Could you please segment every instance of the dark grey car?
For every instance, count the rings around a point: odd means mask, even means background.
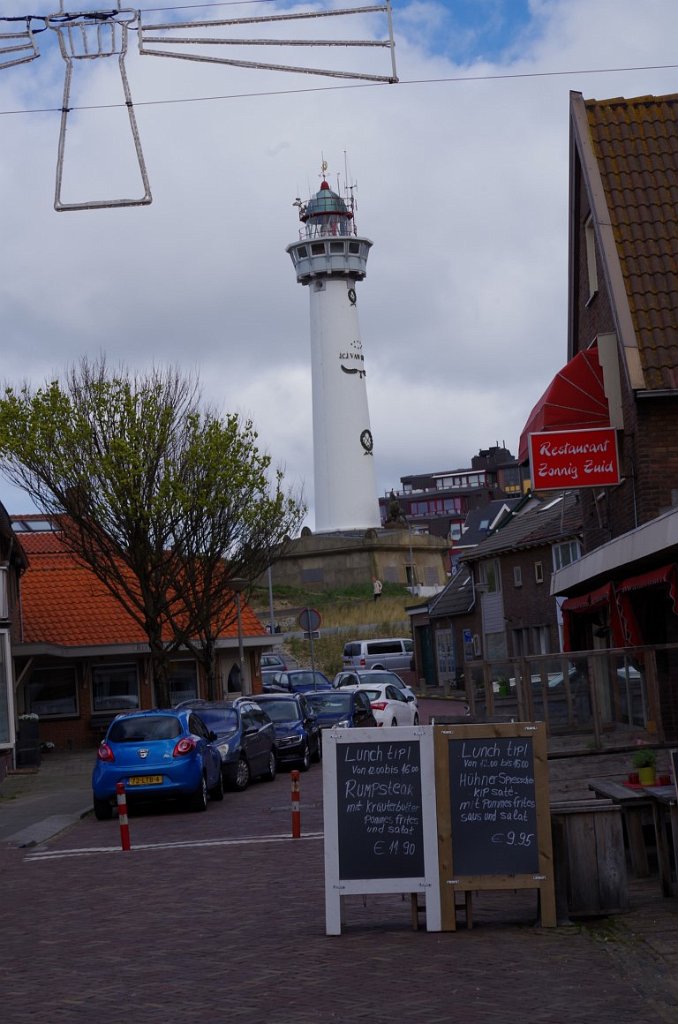
[[[224,785],[230,789],[243,791],[253,779],[258,777],[271,782],[275,777],[277,764],[275,730],[273,722],[267,713],[253,700],[242,697],[231,701],[209,702],[205,701],[195,702],[196,709],[207,726],[217,737],[214,744],[220,752]]]

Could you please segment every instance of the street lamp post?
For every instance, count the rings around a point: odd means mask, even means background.
[[[251,687],[249,673],[244,673],[244,653],[241,608],[241,592],[247,585],[247,580],[243,578],[234,578],[229,581],[229,586],[235,594],[237,619],[238,649],[238,662],[241,691],[243,695],[251,693]]]

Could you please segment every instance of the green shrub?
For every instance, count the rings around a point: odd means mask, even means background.
[[[633,754],[632,763],[634,768],[639,769],[647,767],[656,767],[656,754],[654,750],[649,748],[645,748],[637,751]]]

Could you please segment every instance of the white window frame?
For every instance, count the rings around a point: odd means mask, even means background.
[[[521,566],[517,565],[513,567],[513,579],[514,587],[518,588],[522,587],[522,570]]]
[[[553,570],[557,571],[569,565],[578,560],[581,556],[581,546],[578,539],[574,539],[569,541],[553,545],[552,552]],[[567,561],[561,556],[566,552],[567,554]]]
[[[544,581],[544,576],[543,563],[540,561],[536,561],[534,565],[535,582],[538,584],[542,584]]]
[[[0,632],[1,655],[0,660],[0,701],[3,709],[2,720],[6,713],[6,720],[3,724],[6,728],[6,737],[0,731],[0,750],[12,749],[16,743],[15,720],[14,687],[9,630],[3,629]]]

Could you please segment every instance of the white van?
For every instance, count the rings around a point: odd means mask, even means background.
[[[411,638],[381,638],[377,639],[352,641],[345,644],[342,658],[343,668],[382,669],[395,671],[402,670],[410,670],[413,666],[413,642]]]

